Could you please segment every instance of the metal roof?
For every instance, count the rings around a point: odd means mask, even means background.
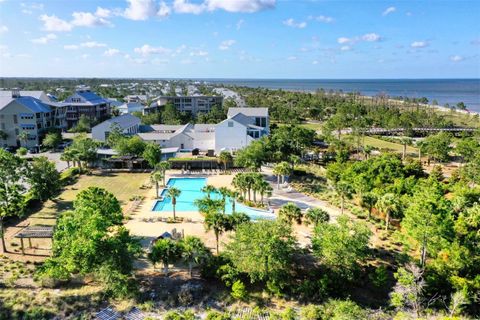
[[[262,117],[268,117],[268,108],[259,108],[244,107],[240,108],[229,108],[227,116],[230,118],[234,116],[239,113],[241,113],[247,116]]]
[[[51,112],[51,108],[40,100],[29,96],[23,96],[16,98],[1,96],[0,97],[0,110],[1,110],[7,106],[12,102],[14,101],[26,107],[35,113],[42,112]]]
[[[130,114],[125,114],[120,116],[119,116],[106,120],[92,128],[93,129],[106,123],[108,123],[112,125],[115,124],[119,126],[122,129],[128,128],[135,125],[139,125],[142,121],[140,119]]]
[[[53,236],[53,231],[54,227],[50,226],[28,226],[15,235],[16,238],[52,238]]]

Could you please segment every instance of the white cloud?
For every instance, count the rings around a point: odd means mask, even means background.
[[[284,25],[295,28],[304,28],[308,25],[307,24],[306,22],[297,22],[292,18],[290,18],[284,21],[283,22]]]
[[[89,12],[73,12],[72,17],[73,15],[73,19],[70,23],[74,26],[92,27],[99,26],[111,26],[111,22],[102,17],[97,16]]]
[[[160,4],[159,8],[157,12],[157,16],[162,17],[166,17],[170,15],[171,14],[171,10],[169,6],[164,2],[162,1]]]
[[[310,18],[315,20],[319,22],[327,23],[331,23],[334,22],[334,18],[328,16],[320,15],[321,16],[311,17]]]
[[[223,40],[219,46],[219,49],[222,50],[228,50],[231,46],[235,44],[237,42],[234,40],[225,40],[224,42]]]
[[[312,64],[317,65],[319,62],[316,60],[315,59],[312,63]]]
[[[99,7],[97,7],[97,9],[95,13],[95,17],[96,16],[100,18],[108,18],[112,15],[112,11],[111,10]]]
[[[171,52],[171,50],[167,48],[161,47],[153,47],[147,44],[146,44],[141,47],[137,48],[134,49],[134,52],[142,55],[145,56],[152,54],[165,54]]]
[[[352,50],[351,46],[346,45],[344,46],[343,46],[339,49],[342,51],[348,51]]]
[[[65,45],[62,47],[66,50],[75,50],[79,49],[79,46],[77,45]]]
[[[375,33],[369,33],[362,36],[362,40],[369,42],[376,42],[381,40],[381,36]]]
[[[29,4],[25,3],[21,3],[20,5],[22,9],[21,12],[25,14],[34,14],[32,13],[36,10],[43,10],[44,6],[42,3],[33,3]]]
[[[415,41],[413,42],[412,42],[410,46],[413,48],[424,48],[428,46],[429,45],[428,42],[424,41]]]
[[[8,32],[8,30],[9,30],[7,26],[3,25],[1,25],[0,28],[0,34],[2,34]]]
[[[237,28],[235,29],[240,30],[243,24],[244,24],[244,20],[242,19],[241,19],[237,22],[236,27]]]
[[[352,39],[345,37],[341,37],[337,39],[337,42],[340,44],[344,44],[348,43],[353,42],[353,39]]]
[[[396,11],[396,7],[390,6],[392,7],[389,7],[382,12],[382,15],[385,16],[386,16]]]
[[[81,57],[82,59],[86,59],[91,56],[88,54],[82,54]]]
[[[460,62],[464,60],[465,58],[459,55],[454,55],[450,57],[450,60],[453,62]]]
[[[106,50],[103,55],[109,57],[115,56],[116,55],[120,53],[120,50],[112,48],[111,48],[107,50]]]
[[[37,44],[46,44],[58,38],[57,37],[55,34],[51,33],[49,34],[46,35],[46,36],[35,39],[32,39],[31,42]]]
[[[125,10],[123,14],[124,17],[131,20],[145,20],[156,15],[158,11],[157,6],[154,0],[128,0],[129,6]]]
[[[81,47],[88,48],[97,48],[106,47],[106,44],[104,43],[99,43],[95,41],[88,41],[90,42],[85,42],[80,44]]]
[[[49,16],[49,15],[44,14],[40,16],[40,20],[44,23],[43,30],[48,31],[60,32],[71,31],[72,29],[72,25],[68,22],[59,18],[54,15]]]
[[[290,56],[286,58],[288,59],[286,60],[292,61],[297,60],[297,57],[295,56]]]
[[[207,51],[199,50],[198,51],[194,51],[190,52],[190,56],[208,56],[209,53]]]
[[[195,14],[199,14],[203,12],[206,8],[205,4],[195,4],[191,3],[186,0],[174,0],[173,4],[173,8],[175,12],[180,13]]]
[[[266,9],[273,9],[276,4],[276,0],[206,0],[205,4],[209,11],[213,11],[217,9],[221,9],[230,12],[244,12],[251,13]]]

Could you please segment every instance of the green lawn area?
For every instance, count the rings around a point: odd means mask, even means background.
[[[395,143],[382,140],[374,137],[366,136],[364,138],[364,145],[369,145],[376,148],[381,149],[385,149],[392,152],[402,153],[403,151],[403,145],[399,143]],[[418,155],[418,149],[414,147],[408,146],[407,147],[407,154],[412,155]]]
[[[31,221],[31,225],[41,224],[44,225],[54,225],[56,221],[56,217],[57,213],[66,210],[72,209],[73,200],[80,191],[91,186],[96,186],[104,188],[115,195],[120,202],[122,206],[126,205],[131,197],[135,195],[144,195],[148,190],[139,188],[149,180],[149,173],[130,173],[122,172],[120,173],[94,173],[90,175],[82,175],[75,184],[67,186],[55,201],[48,201],[41,210],[35,213],[30,216]]]

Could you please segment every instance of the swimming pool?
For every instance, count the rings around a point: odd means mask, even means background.
[[[185,212],[198,211],[198,209],[193,202],[197,199],[203,198],[205,194],[201,190],[206,184],[207,178],[170,178],[167,184],[167,188],[172,186],[181,190],[181,195],[177,198],[176,209],[177,212]],[[275,217],[273,214],[263,210],[258,210],[244,205],[240,203],[236,202],[236,212],[242,212],[248,215],[252,220],[265,219],[274,219]],[[172,203],[170,198],[166,196],[167,189],[164,189],[161,195],[163,199],[161,200],[157,200],[151,211],[168,212],[173,211]],[[226,214],[232,214],[232,207],[231,202],[227,197],[226,204]],[[217,193],[211,195],[212,198],[220,199],[221,195]]]

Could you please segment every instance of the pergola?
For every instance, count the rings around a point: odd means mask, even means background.
[[[24,247],[24,239],[28,239],[29,243],[29,248],[33,247],[32,246],[31,239],[33,238],[40,239],[44,239],[48,238],[53,240],[53,233],[54,227],[52,226],[28,226],[15,235],[15,238],[19,238],[21,241],[21,248],[23,256],[25,254]]]

